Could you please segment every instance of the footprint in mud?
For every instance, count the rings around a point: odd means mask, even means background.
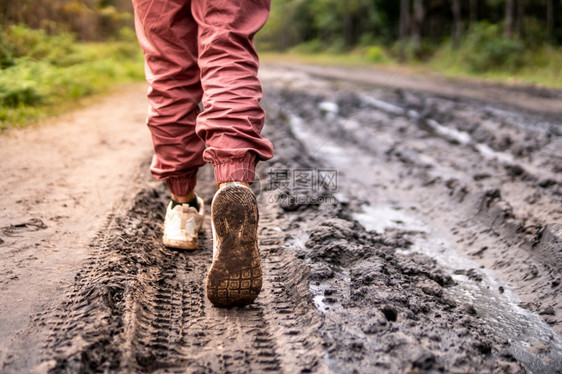
[[[4,227],[0,229],[6,236],[14,237],[25,232],[34,232],[47,229],[48,227],[41,219],[33,218],[26,222],[17,224],[13,224]],[[3,242],[0,238],[0,244]]]

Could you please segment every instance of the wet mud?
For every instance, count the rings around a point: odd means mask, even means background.
[[[296,71],[267,69],[263,73],[268,121],[264,134],[275,144],[275,159],[260,165],[254,187],[260,207],[259,241],[264,271],[263,291],[251,307],[223,309],[213,307],[205,297],[205,277],[211,262],[212,247],[209,216],[197,252],[170,251],[161,244],[161,227],[167,199],[164,185],[148,183],[127,211],[113,214],[89,246],[89,257],[59,306],[36,316],[33,322],[49,331],[36,372],[65,373],[75,372],[244,373],[251,372],[356,373],[553,373],[562,372],[561,293],[562,137],[561,124],[550,117],[495,108],[493,104],[375,87],[359,87],[344,80],[316,79]],[[212,170],[206,166],[200,173],[197,190],[209,206],[214,189]],[[40,229],[40,223],[28,221],[26,227]]]

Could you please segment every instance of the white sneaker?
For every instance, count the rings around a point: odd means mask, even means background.
[[[216,192],[211,205],[211,217],[213,236],[213,261],[207,277],[207,296],[213,305],[219,307],[242,306],[252,303],[261,291],[262,285],[262,267],[258,247],[258,236],[257,232],[259,215],[256,198],[250,188],[238,182],[233,182],[225,185]]]
[[[190,250],[198,248],[198,235],[202,228],[204,220],[204,201],[197,195],[197,200],[199,204],[199,212],[193,207],[186,204],[176,205],[172,210],[172,202],[170,202],[167,208],[164,226],[163,244],[168,247]]]

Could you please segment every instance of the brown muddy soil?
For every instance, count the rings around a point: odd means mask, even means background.
[[[232,373],[261,372],[408,373],[553,373],[562,372],[561,246],[562,200],[562,122],[549,111],[535,114],[507,104],[371,85],[367,81],[360,85],[338,76],[316,78],[296,68],[265,66],[262,71],[268,120],[264,134],[274,142],[276,158],[260,165],[258,181],[253,185],[260,204],[260,247],[264,268],[264,289],[253,306],[218,310],[205,297],[204,281],[213,248],[208,217],[198,252],[174,251],[161,246],[161,228],[167,195],[164,187],[138,171],[150,157],[139,150],[133,196],[113,199],[120,201],[86,242],[75,248],[85,258],[80,265],[61,270],[69,279],[56,294],[47,286],[44,302],[19,313],[32,317],[26,326],[24,317],[7,320],[3,311],[2,327],[18,322],[18,328],[2,336],[0,370],[9,373],[29,371],[59,373],[87,372]],[[14,234],[32,243],[54,224],[21,214],[23,225],[5,224],[0,234],[3,266],[7,268],[19,257],[5,254],[19,245]],[[209,205],[214,186],[211,168],[202,168],[197,189]],[[14,283],[6,276],[3,287],[24,300]],[[41,283],[31,278],[30,289],[41,290]],[[13,302],[13,297],[0,296],[3,303]],[[38,254],[39,261],[52,261]]]

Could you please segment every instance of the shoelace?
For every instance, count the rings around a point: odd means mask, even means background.
[[[188,211],[190,207],[188,204],[182,204],[182,209],[180,225],[181,229],[185,229],[187,223]]]

